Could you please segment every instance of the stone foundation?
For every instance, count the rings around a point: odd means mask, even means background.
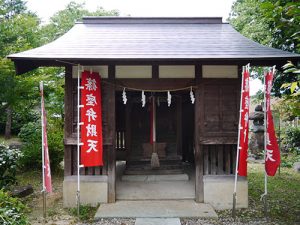
[[[99,203],[108,203],[108,191],[107,176],[80,176],[80,201],[82,205],[88,205],[95,206]],[[65,176],[63,183],[63,199],[64,207],[76,207],[76,203],[77,181],[77,176]]]
[[[204,203],[208,203],[212,205],[215,209],[219,210],[228,209],[232,209],[233,198],[234,182],[234,175],[205,175],[204,178]],[[246,178],[242,177],[238,177],[237,190],[237,208],[248,208],[248,183]]]

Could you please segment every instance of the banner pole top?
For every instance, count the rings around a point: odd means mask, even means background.
[[[43,81],[40,81],[40,91],[43,91]]]

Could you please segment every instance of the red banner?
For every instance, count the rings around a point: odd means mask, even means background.
[[[84,167],[99,166],[103,166],[103,161],[102,157],[103,153],[102,123],[101,90],[101,78],[99,73],[91,73],[85,70],[82,74],[81,85],[82,86],[81,93],[81,105],[82,103],[81,112],[81,121],[83,124],[81,127],[81,141],[83,145],[81,147],[81,163]]]
[[[154,141],[153,131],[154,127],[153,124],[153,118],[154,120],[153,115],[154,111],[153,110],[153,104],[152,102],[153,100],[152,97],[149,105],[150,113],[150,144],[153,145]]]
[[[266,132],[265,139],[266,137],[265,156],[265,169],[268,176],[274,176],[280,164],[280,152],[276,136],[272,114],[270,102],[271,101],[270,97],[271,93],[273,77],[273,72],[270,72],[266,73],[265,81],[265,85],[266,117]]]
[[[44,160],[43,164],[44,168],[44,175],[43,179],[44,179],[45,188],[46,192],[51,193],[52,193],[52,184],[51,173],[50,164],[48,147],[47,134],[47,123],[45,107],[44,100],[43,85],[42,81],[40,85],[41,103],[41,108],[43,117],[42,120],[43,137],[43,141],[42,145],[44,146]]]
[[[247,176],[247,168],[248,148],[248,144],[249,122],[249,109],[250,103],[249,86],[249,82],[250,76],[249,71],[246,66],[246,69],[244,69],[242,79],[243,79],[242,83],[241,96],[240,118],[239,131],[239,138],[238,143],[239,143],[238,147],[239,153],[238,170],[238,174],[241,176]]]

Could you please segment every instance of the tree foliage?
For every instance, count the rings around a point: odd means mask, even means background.
[[[98,8],[95,12],[90,12],[84,8],[84,4],[78,4],[74,2],[69,3],[66,8],[58,12],[51,17],[49,23],[42,25],[39,18],[27,9],[24,0],[0,0],[0,82],[0,133],[3,133],[10,121],[13,134],[17,134],[23,125],[36,120],[38,115],[39,93],[38,89],[39,81],[43,80],[45,84],[45,95],[48,100],[46,106],[50,116],[56,119],[50,120],[62,128],[63,127],[64,95],[64,73],[62,68],[41,68],[19,76],[15,75],[13,63],[6,58],[7,55],[18,52],[34,48],[50,42],[61,36],[65,33],[78,21],[84,16],[115,16],[119,14],[116,10],[107,11],[102,8]]]
[[[50,23],[43,27],[42,30],[43,33],[46,34],[43,38],[46,43],[54,40],[61,36],[65,33],[72,28],[72,27],[76,22],[81,20],[83,16],[118,16],[119,12],[116,10],[112,10],[108,11],[103,9],[104,8],[98,8],[96,11],[92,12],[89,11],[84,8],[84,4],[79,4],[74,2],[70,2],[66,7],[64,10],[59,11],[53,15],[50,19]]]
[[[300,1],[282,0],[238,0],[233,4],[229,19],[230,24],[238,31],[245,36],[261,44],[288,51],[300,53]]]
[[[233,5],[229,20],[232,26],[243,35],[263,45],[280,49],[291,52],[300,53],[300,1],[292,0],[237,0]],[[297,82],[299,86],[299,73],[290,72],[292,68],[286,68],[292,65],[287,63],[287,67],[284,67],[285,71],[284,73],[280,72],[281,68],[276,68],[279,70],[276,75],[274,82],[273,91],[276,96],[284,99],[283,109],[289,116],[285,117],[291,119],[299,115],[299,98],[292,95],[291,90],[297,90]],[[257,78],[263,79],[263,71],[259,71]]]
[[[73,26],[76,21],[80,21],[83,16],[116,16],[120,13],[116,10],[107,11],[102,8],[98,8],[93,12],[88,11],[83,4],[78,4],[74,2],[69,3],[66,8],[54,14],[50,19],[49,23],[45,24],[41,24],[40,19],[33,13],[28,10],[24,0],[0,0],[0,106],[0,134],[4,134],[4,130],[11,132],[16,135],[22,130],[23,132],[31,124],[38,126],[37,122],[40,117],[39,108],[40,110],[39,81],[44,80],[44,90],[48,124],[48,138],[51,163],[58,165],[62,157],[63,143],[64,105],[64,69],[47,67],[37,69],[22,75],[16,76],[13,63],[5,57],[10,54],[19,52],[34,48],[50,42],[61,36],[69,30]],[[27,156],[29,167],[32,163],[33,157],[38,165],[40,157],[40,136],[35,126],[33,129],[35,139],[29,143],[28,139],[24,145],[24,152],[31,152]]]

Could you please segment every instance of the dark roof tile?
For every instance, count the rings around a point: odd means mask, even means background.
[[[53,42],[37,48],[8,56],[13,59],[115,59],[132,59],[136,58],[143,59],[241,59],[280,58],[299,58],[300,55],[264,46],[250,40],[243,36],[226,23],[221,23],[220,18],[117,18],[119,17],[111,18],[99,17],[97,18],[84,18],[82,23],[78,23],[69,31],[64,35]]]

